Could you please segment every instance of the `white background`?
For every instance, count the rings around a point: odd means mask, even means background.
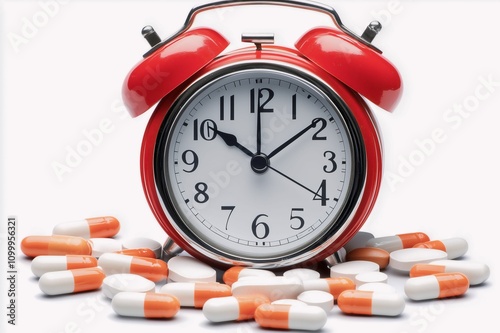
[[[492,1],[323,1],[334,7],[350,30],[360,34],[371,20],[378,19],[385,26],[374,42],[401,72],[405,87],[400,105],[392,115],[373,106],[382,133],[385,150],[385,178],[376,207],[363,229],[379,236],[423,230],[433,239],[463,236],[470,244],[466,258],[487,263],[491,269],[490,279],[483,285],[471,288],[465,297],[431,302],[408,302],[403,314],[396,318],[369,318],[345,316],[337,308],[332,311],[323,332],[369,332],[400,333],[456,331],[465,332],[477,330],[479,323],[489,331],[498,326],[498,286],[497,229],[500,180],[498,150],[500,139],[500,48],[498,42],[498,18],[500,3]],[[165,236],[150,211],[143,195],[139,172],[139,151],[145,126],[152,111],[132,120],[121,105],[121,87],[126,74],[149,47],[139,33],[144,25],[152,24],[163,38],[177,31],[191,8],[200,1],[4,1],[0,2],[1,38],[1,123],[2,193],[0,205],[2,224],[1,268],[5,269],[7,215],[18,217],[18,244],[25,235],[49,234],[56,223],[88,217],[113,215],[123,223],[118,239],[141,235],[163,242]],[[199,332],[261,332],[255,323],[212,325],[196,310],[183,308],[176,318],[167,322],[117,317],[99,291],[58,297],[46,297],[40,291],[26,259],[18,247],[17,326],[7,325],[5,278],[2,272],[1,323],[10,332],[101,332],[133,329],[145,332],[176,332],[189,329]],[[242,31],[275,31],[278,43],[291,43],[310,27],[329,23],[327,18],[284,12],[251,16],[252,10],[240,11],[231,8],[213,12],[200,19],[234,40],[234,47],[238,46],[237,37]],[[54,163],[64,163],[69,149],[75,149],[85,138],[84,132],[97,128],[104,122],[108,132],[71,171],[58,177],[53,167]],[[390,281],[401,291],[405,277],[391,274]],[[460,115],[454,112],[460,108],[465,111]]]

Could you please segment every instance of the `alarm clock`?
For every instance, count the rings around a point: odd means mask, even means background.
[[[238,265],[271,269],[315,264],[335,254],[358,232],[368,217],[376,201],[382,178],[382,150],[379,130],[366,100],[389,112],[396,107],[402,92],[402,82],[398,71],[371,42],[381,28],[379,22],[372,22],[360,37],[347,29],[334,9],[322,4],[305,1],[268,0],[264,1],[218,1],[193,8],[180,31],[163,41],[150,25],[141,32],[152,47],[129,73],[123,85],[123,100],[132,117],[137,117],[156,105],[145,131],[140,154],[141,176],[145,195],[154,216],[169,237],[168,243],[215,267]],[[198,13],[225,7],[226,6],[284,6],[323,13],[332,19],[332,27],[314,27],[297,40],[293,47],[275,44],[273,33],[241,31],[242,46],[228,51],[230,43],[223,33],[207,27],[192,27]]]

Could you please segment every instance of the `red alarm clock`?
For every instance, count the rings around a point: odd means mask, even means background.
[[[402,83],[398,70],[370,43],[382,26],[373,21],[361,36],[355,35],[344,26],[335,10],[322,4],[304,1],[269,0],[265,1],[220,1],[193,8],[182,29],[171,37],[162,41],[151,27],[143,28],[143,34],[152,47],[128,75],[123,86],[123,96],[126,106],[133,117],[140,116],[157,103],[145,131],[140,157],[142,181],[146,198],[157,221],[176,245],[198,259],[220,268],[237,265],[265,268],[279,268],[317,263],[332,255],[354,236],[369,216],[378,195],[382,172],[382,149],[378,130],[372,113],[363,98],[390,112],[396,107],[402,92]],[[242,39],[248,46],[227,51],[229,42],[221,32],[208,28],[192,28],[198,13],[224,7],[253,5],[286,6],[323,13],[332,19],[332,27],[314,27],[297,40],[294,47],[274,45],[274,34],[242,31]],[[161,82],[154,79],[155,72],[163,74]]]

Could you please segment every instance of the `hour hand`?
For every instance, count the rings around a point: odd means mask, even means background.
[[[247,155],[251,157],[255,156],[254,155],[250,150],[238,143],[238,141],[235,135],[216,130],[217,135],[222,138],[225,143],[229,146],[231,147],[233,146],[239,149]]]

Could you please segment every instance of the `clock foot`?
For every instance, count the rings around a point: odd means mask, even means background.
[[[164,243],[162,253],[162,260],[166,262],[168,262],[169,259],[178,255],[182,252],[183,252],[182,248],[177,245],[170,237],[167,237],[166,241]]]
[[[341,248],[340,250],[325,258],[324,261],[327,265],[329,267],[336,265],[340,263],[345,262],[346,252],[344,248]]]

